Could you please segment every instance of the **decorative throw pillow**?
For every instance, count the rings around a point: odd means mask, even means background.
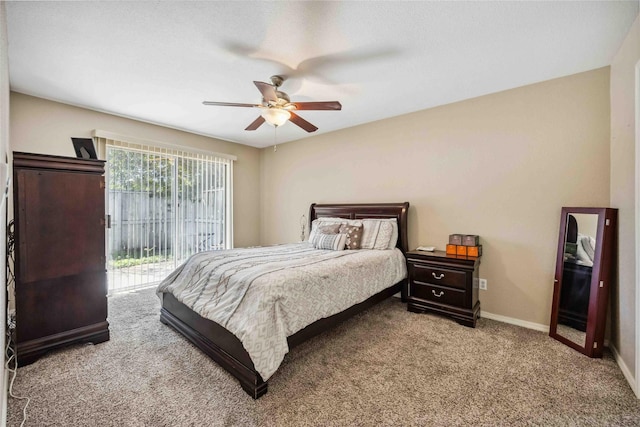
[[[335,250],[345,250],[346,234],[325,234],[317,233],[314,240],[313,244],[316,249]]]
[[[340,232],[340,228],[342,224],[338,223],[333,223],[331,224],[323,224],[318,226],[317,231],[318,233],[325,234],[337,234]]]
[[[337,234],[339,227],[345,220],[338,218],[320,218],[312,221],[311,228],[309,235],[309,242],[312,243],[316,234],[319,232],[319,228],[322,227],[329,226],[328,231],[323,234]],[[335,232],[331,231],[333,228],[331,227],[337,227]]]
[[[346,225],[344,224],[339,227],[339,232],[346,235],[346,248],[351,250],[360,249],[361,247],[363,225],[356,226],[352,225]]]
[[[309,242],[314,245],[317,243],[319,236],[328,235],[335,235],[339,233],[339,229],[341,224],[338,223],[334,224],[328,224],[320,225],[311,233],[310,237]]]

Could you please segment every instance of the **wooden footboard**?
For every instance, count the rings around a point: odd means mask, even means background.
[[[238,338],[220,325],[199,315],[177,300],[170,294],[163,294],[163,299],[160,318],[161,322],[173,327],[217,363],[238,379],[243,389],[255,399],[267,392],[267,384],[255,370],[251,359]]]
[[[163,298],[160,318],[161,322],[172,327],[182,334],[207,355],[237,379],[242,387],[252,398],[257,399],[268,391],[268,384],[255,369],[250,357],[237,337],[223,327],[212,321],[202,317],[177,300],[170,294],[163,294]],[[366,300],[330,317],[318,320],[291,336],[287,339],[290,349],[314,336],[323,332],[362,311],[395,294],[406,286],[406,279],[376,294]]]

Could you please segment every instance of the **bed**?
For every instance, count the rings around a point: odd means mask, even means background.
[[[215,312],[212,320],[198,313],[204,310],[181,294],[179,298],[169,292],[171,275],[158,288],[161,301],[160,321],[181,333],[202,351],[235,377],[246,392],[256,400],[268,391],[268,379],[274,371],[273,364],[266,367],[256,349],[267,353],[267,360],[273,355],[275,366],[279,366],[278,358],[297,345],[400,291],[403,301],[406,295],[406,268],[404,264],[404,255],[407,250],[407,214],[409,202],[399,203],[361,204],[311,204],[309,217],[310,225],[315,219],[338,218],[353,220],[377,219],[397,221],[398,238],[395,249],[387,251],[340,251],[346,254],[335,254],[330,251],[319,251],[319,258],[332,258],[325,261],[328,269],[330,264],[335,264],[340,268],[345,261],[355,268],[365,256],[377,256],[386,252],[398,266],[401,262],[404,275],[400,275],[399,267],[383,276],[382,282],[376,284],[375,293],[366,295],[352,305],[300,327],[294,327],[295,332],[288,334],[284,330],[283,343],[275,339],[276,348],[261,348],[251,343],[251,339],[238,332],[240,322],[235,315],[236,311],[250,310],[251,301],[261,299],[254,296],[254,288],[265,287],[264,278],[279,274],[279,269],[273,268],[268,275],[260,276],[260,282],[250,275],[250,269],[243,270],[239,268],[233,270],[242,272],[252,284],[237,297],[210,295],[201,290],[198,298],[207,299],[218,298],[223,308]],[[235,256],[242,252],[247,256],[262,260],[271,251],[297,254],[308,250],[305,244],[281,245],[275,248],[248,248],[244,250],[223,251],[230,255]],[[341,280],[342,274],[319,272],[319,264],[303,261],[298,261],[305,264],[292,269],[304,275],[315,274],[323,277],[316,278],[324,284],[328,280]],[[301,313],[307,311],[308,303],[304,297],[297,296],[287,304],[299,305]],[[215,260],[210,263],[223,263],[219,253],[212,255],[196,255]],[[190,268],[205,277],[206,270],[199,266]],[[296,324],[304,320],[292,319],[289,313],[288,323]],[[242,324],[247,331],[253,332],[254,327]],[[173,285],[179,287],[192,286],[188,284]],[[177,270],[172,276],[183,274]],[[356,280],[347,274],[347,280]],[[235,289],[240,282],[229,287]],[[319,292],[314,287],[311,292]],[[279,310],[279,305],[273,310]]]

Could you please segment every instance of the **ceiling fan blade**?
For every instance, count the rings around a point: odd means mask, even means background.
[[[273,86],[267,83],[256,81],[254,83],[261,93],[263,98],[266,102],[272,102],[277,103],[277,97],[276,92]]]
[[[250,131],[256,130],[259,127],[265,122],[265,120],[262,116],[258,116],[258,118],[251,123],[245,130]]]
[[[257,107],[259,106],[254,104],[238,103],[219,102],[205,101],[203,103],[204,105],[217,106],[224,106],[245,107]]]
[[[342,107],[339,101],[328,101],[326,102],[295,102],[293,103],[296,107],[297,110],[341,110]]]
[[[318,128],[309,122],[292,112],[290,112],[291,116],[288,120],[292,122],[303,129],[308,132],[315,132]]]

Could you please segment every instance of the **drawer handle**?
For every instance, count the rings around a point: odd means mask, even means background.
[[[438,275],[437,275],[433,272],[432,271],[432,276],[436,279],[440,280],[441,279],[445,277],[444,273],[442,273]]]
[[[444,295],[444,291],[440,291],[437,295],[435,290],[432,290],[432,292],[434,296],[439,298],[443,296]]]

